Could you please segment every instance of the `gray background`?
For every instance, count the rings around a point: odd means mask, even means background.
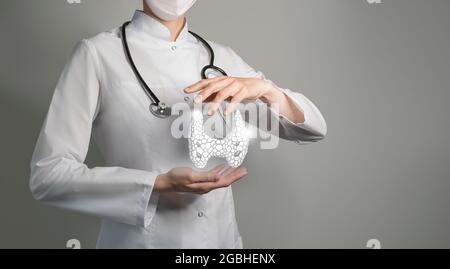
[[[326,141],[302,147],[285,142],[276,150],[263,152],[253,149],[246,163],[251,176],[234,186],[238,217],[246,248],[365,248],[367,239],[378,238],[384,248],[450,248],[450,181],[450,109],[447,103],[450,99],[450,0],[383,0],[382,4],[368,4],[366,0],[226,0],[200,0],[190,13],[190,27],[210,39],[231,46],[247,61],[281,86],[302,92],[317,104],[327,120],[329,131]],[[67,239],[78,238],[84,248],[94,248],[100,220],[90,217],[43,206],[32,200],[28,187],[29,161],[57,79],[75,43],[80,39],[118,26],[140,7],[140,0],[83,0],[82,4],[69,4],[63,0],[0,0],[0,118],[1,122],[0,157],[1,170],[0,193],[0,248],[64,248]],[[102,161],[94,147],[88,158],[88,165],[101,165]]]

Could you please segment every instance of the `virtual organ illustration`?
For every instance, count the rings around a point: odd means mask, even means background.
[[[190,157],[196,168],[204,168],[210,158],[215,157],[224,158],[231,167],[239,167],[245,159],[248,150],[249,140],[245,123],[239,111],[234,112],[232,130],[225,138],[221,139],[212,138],[204,132],[203,123],[203,116],[202,112],[198,110],[194,110],[192,114],[191,131],[191,135],[189,141],[189,145]]]

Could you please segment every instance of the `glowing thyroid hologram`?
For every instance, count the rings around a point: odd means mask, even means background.
[[[210,158],[214,157],[223,158],[228,162],[229,166],[236,168],[242,164],[248,152],[249,140],[248,132],[243,119],[238,109],[233,114],[233,123],[231,132],[224,139],[218,139],[212,138],[205,133],[203,123],[203,115],[201,111],[193,109],[192,114],[192,119],[190,129],[189,147],[190,157],[195,167],[200,169],[206,166]]]

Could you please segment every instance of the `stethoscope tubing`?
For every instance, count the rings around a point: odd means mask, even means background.
[[[171,116],[171,109],[159,99],[145,81],[138,69],[133,59],[128,43],[126,31],[126,27],[132,22],[128,21],[123,24],[121,31],[121,35],[122,43],[126,57],[133,71],[141,86],[145,91],[151,100],[150,111],[153,115],[159,118],[166,118]],[[202,68],[201,73],[202,79],[207,79],[207,74],[206,74],[208,70],[213,70],[219,73],[224,76],[227,76],[227,73],[222,69],[214,65],[215,57],[214,51],[208,42],[196,33],[189,31],[193,36],[205,46],[208,51],[210,56],[210,60],[209,64]]]
[[[152,103],[156,104],[160,104],[160,102],[159,98],[155,95],[151,89],[145,81],[140,73],[137,68],[134,61],[129,48],[126,32],[126,27],[131,23],[128,21],[123,24],[122,29],[122,41],[123,47],[129,63],[140,84],[151,98]]]

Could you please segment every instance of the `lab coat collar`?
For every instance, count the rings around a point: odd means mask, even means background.
[[[169,42],[171,41],[171,34],[168,28],[154,18],[144,13],[143,11],[137,10],[134,14],[131,23],[135,28],[139,32],[145,33],[149,35],[154,38]],[[183,28],[176,40],[176,42],[187,39],[189,35],[188,34],[188,25],[186,20]]]

